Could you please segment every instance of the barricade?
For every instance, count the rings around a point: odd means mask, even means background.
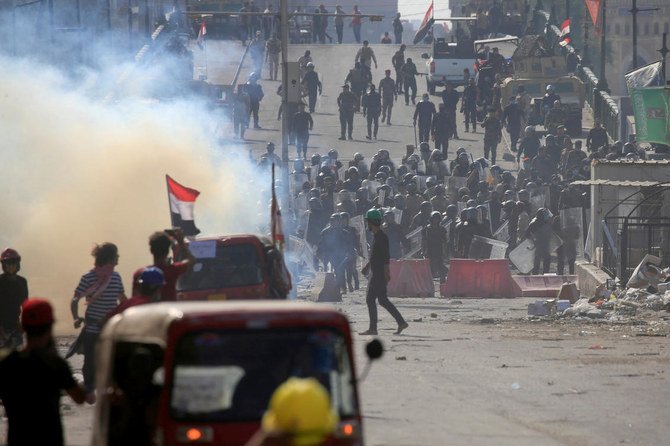
[[[400,260],[390,260],[390,271],[391,279],[387,287],[388,297],[434,297],[435,290],[429,260],[425,259],[404,259]]]
[[[483,260],[461,259],[451,259],[446,282],[441,285],[441,296],[446,297],[473,298],[513,298],[520,295],[520,289],[512,278],[507,259],[487,259]]]
[[[520,289],[519,297],[539,297],[556,298],[564,283],[577,283],[577,276],[573,275],[526,275],[524,276],[513,276],[514,280]]]

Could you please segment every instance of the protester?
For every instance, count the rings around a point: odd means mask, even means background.
[[[353,13],[354,17],[352,18],[351,25],[353,29],[354,36],[356,43],[360,43],[361,41],[362,14],[359,9],[358,5],[354,5]]]
[[[277,33],[273,31],[271,38],[267,40],[265,48],[266,56],[266,61],[268,64],[269,78],[276,81],[278,78],[279,60],[279,56],[281,52],[281,41],[277,37]]]
[[[335,25],[338,44],[342,44],[343,40],[344,17],[340,17],[346,14],[345,13],[341,5],[337,5],[335,12],[336,16],[334,20]]]
[[[19,318],[21,306],[28,297],[28,289],[27,280],[18,274],[21,268],[21,257],[17,251],[11,248],[6,248],[0,255],[0,260],[2,267],[2,274],[0,274],[0,348],[16,348],[22,344],[22,337]]]
[[[381,39],[380,43],[383,44],[392,44],[393,42],[393,41],[388,32],[385,32]]]
[[[159,268],[163,273],[165,278],[165,284],[161,289],[161,301],[176,301],[176,283],[179,277],[191,269],[196,260],[185,241],[183,231],[179,228],[156,232],[150,236],[149,241],[150,251],[153,257],[153,262],[152,266]],[[174,250],[176,259],[174,260],[169,258],[170,248]]]
[[[65,391],[76,404],[82,404],[86,398],[85,390],[75,381],[68,363],[58,355],[53,334],[54,315],[52,305],[44,299],[33,298],[24,300],[21,306],[21,327],[25,333],[26,341],[25,346],[20,350],[13,350],[0,361],[0,395],[8,421],[7,442],[8,446],[39,445],[64,445],[64,438],[60,410],[61,391]]]
[[[393,30],[395,38],[395,44],[402,44],[402,37],[404,29],[402,23],[401,19],[400,21],[401,14],[398,12],[394,18],[393,23],[392,21]]]
[[[256,31],[254,39],[250,42],[249,47],[249,54],[252,60],[253,71],[260,77],[261,75],[264,58],[265,47],[266,43],[266,39],[263,39],[261,31]]]
[[[71,303],[71,311],[74,322],[74,327],[78,328],[84,324],[80,337],[84,358],[82,369],[86,398],[89,403],[95,402],[95,347],[106,316],[120,303],[126,300],[123,283],[120,275],[113,270],[118,264],[119,256],[117,247],[112,243],[104,243],[95,246],[91,254],[95,258],[94,268],[82,276],[75,290]],[[79,317],[78,302],[84,297],[86,304],[86,309],[84,318]]]
[[[263,99],[264,95],[261,85],[257,83],[259,76],[256,72],[252,72],[249,76],[246,86],[245,90],[249,97],[250,111],[250,118],[253,114],[254,125],[254,129],[261,129],[259,122],[259,114],[260,103]]]

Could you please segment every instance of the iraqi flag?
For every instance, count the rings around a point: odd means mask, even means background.
[[[198,46],[202,49],[204,44],[204,38],[207,33],[206,22],[205,24],[205,20],[203,17],[201,24],[198,35],[197,42]]]
[[[185,236],[195,236],[201,232],[195,225],[194,220],[194,203],[201,192],[184,186],[178,183],[168,175],[166,175],[167,186],[172,224],[173,227],[181,228]]]
[[[558,44],[563,47],[564,47],[571,43],[570,30],[570,19],[566,19],[561,25],[561,32]]]
[[[433,15],[434,7],[433,3],[432,1],[427,11],[421,24],[414,37],[413,43],[416,45],[424,39],[433,25],[435,20],[434,19],[434,13]]]

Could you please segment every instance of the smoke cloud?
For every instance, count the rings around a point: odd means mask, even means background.
[[[131,287],[130,278],[134,270],[151,262],[147,241],[150,232],[171,226],[164,174],[169,174],[182,184],[202,191],[195,208],[196,223],[205,234],[224,234],[257,231],[268,224],[269,210],[261,198],[261,188],[269,186],[269,174],[259,174],[243,148],[216,145],[215,135],[222,118],[201,103],[184,101],[162,102],[146,99],[137,94],[110,102],[101,101],[99,93],[91,95],[90,90],[106,74],[98,72],[76,80],[56,69],[31,60],[0,57],[0,131],[2,146],[0,157],[2,194],[0,198],[0,244],[16,248],[23,257],[21,274],[28,279],[30,295],[50,298],[56,306],[59,333],[70,330],[69,301],[81,275],[92,267],[93,259],[90,254],[94,244],[108,241],[118,244],[121,258],[117,269],[122,275],[127,294]]]

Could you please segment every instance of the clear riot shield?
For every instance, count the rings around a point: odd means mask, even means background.
[[[459,216],[464,209],[465,209],[467,203],[460,201],[458,202],[457,203],[458,210],[458,214]]]
[[[295,197],[294,203],[296,211],[296,213],[299,217],[302,213],[308,209],[308,195],[306,194],[299,194],[299,195]]]
[[[443,160],[444,161],[440,161],[436,162],[439,168],[440,173],[444,175],[445,177],[451,175],[450,167],[448,162]]]
[[[421,250],[422,244],[422,232],[423,228],[419,227],[412,231],[406,236],[409,242],[409,249],[404,253],[403,258],[410,258],[417,254]]]
[[[384,189],[380,189],[377,194],[378,198],[377,203],[378,203],[382,206],[385,202],[386,196],[386,190]]]
[[[425,160],[421,159],[417,164],[417,173],[421,173],[425,175],[427,168]]]
[[[302,185],[309,180],[307,173],[293,173],[289,175],[289,188],[291,196],[294,197],[300,193],[302,189]]]
[[[447,194],[451,202],[455,204],[458,200],[458,192],[462,187],[466,187],[467,183],[467,178],[463,177],[456,177],[450,176],[447,181]]]
[[[563,245],[566,252],[567,253],[571,251],[576,253],[576,258],[580,259],[584,258],[584,242],[582,222],[583,222],[582,216],[583,210],[580,206],[574,208],[564,209],[560,211],[561,228],[563,237]]]
[[[417,185],[419,189],[420,193],[426,190],[426,183],[429,176],[423,175],[417,175]]]
[[[472,238],[469,251],[469,259],[504,259],[506,251],[508,247],[508,243],[488,238],[475,235]]]
[[[531,272],[534,266],[535,246],[531,238],[527,238],[520,243],[516,248],[509,253],[509,259],[517,268],[522,274],[527,274]],[[550,242],[550,253],[552,254],[562,245],[563,241],[554,233],[552,233],[552,238]]]
[[[378,188],[382,185],[380,182],[373,180],[368,180],[367,185],[368,191],[370,195],[370,197],[376,197]]]
[[[545,205],[546,201],[546,198],[543,192],[539,192],[539,189],[534,195],[530,197],[530,202],[531,212],[530,216],[531,218],[535,216],[538,209],[546,207]]]
[[[509,242],[510,237],[509,232],[509,222],[510,221],[506,220],[500,226],[493,234],[494,239],[495,239],[502,242]]]
[[[314,274],[315,272],[313,262],[314,256],[311,249],[306,241],[294,236],[289,236],[289,244],[290,248],[287,252],[287,256],[293,259],[304,268],[304,270],[310,274]]]
[[[402,218],[403,210],[395,208],[391,208],[391,210],[395,215],[395,222],[398,224],[400,224],[402,220]]]
[[[360,247],[361,251],[360,253],[366,263],[368,261],[369,255],[367,247],[367,230],[363,216],[360,215],[350,218],[350,225],[358,231]]]
[[[351,192],[347,191],[342,191],[334,194],[335,202],[335,204],[341,203],[348,200],[353,202],[354,200],[355,202],[355,194]]]

